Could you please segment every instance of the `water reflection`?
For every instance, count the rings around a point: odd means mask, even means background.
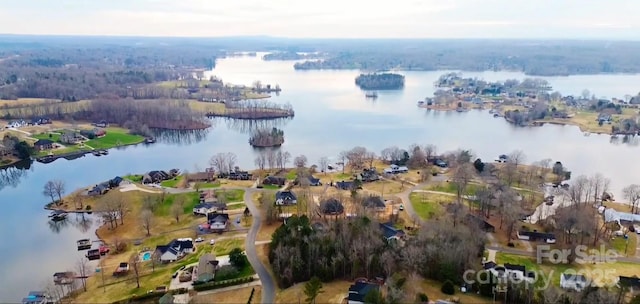
[[[152,131],[153,135],[157,141],[170,144],[181,145],[188,145],[197,143],[201,142],[206,139],[209,129],[199,130],[173,130],[153,129]]]
[[[70,219],[66,218],[62,220],[53,221],[55,220],[49,220],[48,223],[50,230],[54,233],[59,234],[63,229],[69,225],[69,220]]]
[[[291,117],[287,118],[264,119],[256,120],[245,119],[225,118],[219,117],[217,118],[212,118],[215,120],[224,120],[226,123],[228,128],[239,132],[245,134],[250,134],[258,130],[270,130],[273,128],[281,128],[293,119]]]
[[[89,231],[93,226],[93,217],[84,213],[76,213],[75,220],[73,220],[73,224],[81,233],[85,233]]]
[[[0,190],[1,190],[8,186],[12,187],[16,187],[20,183],[20,179],[26,176],[27,172],[31,167],[32,161],[28,160],[27,161],[23,161],[15,164],[11,166],[0,169]]]

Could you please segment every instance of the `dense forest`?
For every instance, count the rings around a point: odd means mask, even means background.
[[[262,59],[266,61],[275,60],[298,60],[311,59],[315,59],[319,58],[320,55],[315,53],[303,53],[288,51],[283,51],[281,52],[275,52],[267,54],[262,57]]]
[[[355,79],[355,83],[362,89],[369,90],[389,90],[400,89],[404,87],[405,76],[401,75],[392,73],[375,73],[371,74],[361,74]]]
[[[216,52],[210,49],[186,46],[131,46],[98,44],[80,46],[68,45],[48,45],[42,47],[6,48],[0,50],[0,99],[33,98],[48,98],[69,101],[93,98],[102,93],[116,94],[120,97],[131,96],[142,87],[152,83],[180,79],[191,76],[193,68],[210,69],[215,65]]]
[[[458,70],[473,71],[500,70],[521,71],[528,75],[548,76],[555,75],[614,73],[640,73],[640,43],[632,42],[568,41],[483,40],[363,40],[358,44],[356,40],[350,44],[343,44],[342,48],[336,46],[327,60],[311,60],[295,64],[295,69],[341,69],[386,70],[392,69],[405,70]]]

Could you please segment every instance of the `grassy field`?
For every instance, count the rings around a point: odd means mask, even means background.
[[[166,187],[175,188],[183,185],[182,181],[184,180],[184,175],[180,175],[172,179],[163,181],[160,184],[161,186]]]
[[[454,198],[449,196],[435,194],[429,193],[424,193],[414,192],[410,194],[410,200],[413,207],[416,212],[421,218],[425,219],[429,219],[435,217],[444,213],[447,204],[448,204],[454,200]]]
[[[218,181],[214,182],[200,182],[196,183],[195,188],[199,189],[216,188],[221,186],[221,183]]]
[[[86,109],[90,102],[89,100],[83,100],[75,102],[67,102],[45,103],[42,102],[38,103],[35,98],[32,102],[25,107],[17,108],[0,108],[0,116],[4,116],[9,115],[13,117],[23,117],[25,113],[35,116],[42,116],[48,113],[74,113]],[[28,107],[28,109],[24,108]]]
[[[401,182],[392,181],[386,180],[378,180],[378,181],[367,183],[362,184],[363,189],[374,192],[379,195],[385,195],[396,194],[401,192],[411,187],[411,185],[405,182],[404,187]]]
[[[234,204],[228,205],[228,209],[231,210],[243,209],[243,211],[246,207],[247,206],[243,203],[238,203],[240,204]]]
[[[227,202],[239,202],[244,200],[244,197],[245,191],[240,189],[220,189],[215,191],[216,195],[222,195],[224,199]]]
[[[20,98],[16,100],[12,100],[0,99],[0,108],[21,107],[32,106],[37,105],[48,104],[52,104],[62,102],[59,100],[55,99],[33,98]]]
[[[198,295],[193,298],[190,303],[195,304],[205,304],[214,303],[227,304],[248,303],[252,290],[255,289],[251,302],[252,303],[259,303],[261,299],[262,293],[261,286],[255,286],[253,287],[249,287],[227,291],[213,293],[215,294]]]
[[[123,176],[123,178],[129,180],[133,182],[140,183],[142,182],[143,176],[144,175],[134,174],[129,174],[131,175],[127,175]]]
[[[443,182],[434,184],[431,185],[426,187],[425,190],[444,192],[454,194],[458,193],[457,192],[457,188],[455,184],[451,182]],[[469,183],[466,188],[464,195],[474,195],[480,186],[481,185]]]
[[[636,253],[637,237],[636,233],[628,233],[628,240],[622,237],[617,237],[610,241],[610,246],[614,249],[619,253],[624,256],[630,257],[634,257]]]
[[[115,147],[124,145],[128,145],[140,143],[144,141],[144,137],[142,136],[130,134],[128,130],[121,128],[117,128],[111,127],[106,129],[106,135],[99,138],[88,140],[85,144],[96,149],[109,149]]]
[[[316,303],[330,304],[340,304],[347,295],[348,294],[349,286],[353,283],[348,281],[332,281],[334,282],[323,283],[322,290],[323,292],[319,294],[316,299]],[[304,283],[299,283],[286,289],[278,291],[276,295],[276,303],[300,303],[305,302],[306,297],[304,293]]]
[[[405,297],[403,303],[415,303],[416,296],[418,292],[424,293],[428,296],[430,301],[443,300],[451,299],[455,298],[460,299],[458,303],[469,304],[467,303],[480,304],[486,304],[493,303],[491,300],[472,293],[463,294],[458,291],[453,296],[442,293],[441,290],[442,283],[432,280],[425,279],[418,276],[414,275],[408,277],[404,290]]]
[[[199,201],[199,194],[196,192],[190,192],[192,193],[171,194],[167,194],[163,202],[159,204],[154,212],[155,215],[160,216],[170,216],[170,209],[176,200],[177,199],[181,199],[183,203],[184,209],[184,214],[189,214],[193,212],[193,208]]]

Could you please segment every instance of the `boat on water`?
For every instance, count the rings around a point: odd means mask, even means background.
[[[108,155],[108,151],[106,150],[102,150],[98,152],[102,155]]]
[[[378,96],[377,92],[369,92],[371,93],[367,93],[366,92],[365,97],[370,98],[377,98]]]
[[[100,151],[98,151],[94,150],[93,152],[92,150],[92,154],[95,156],[101,156],[101,155]]]
[[[155,143],[155,138],[151,137],[147,137],[146,139],[145,137],[145,143],[150,144]]]
[[[67,218],[67,212],[60,210],[53,210],[49,216],[49,218],[53,221],[61,221]]]
[[[81,239],[77,241],[77,246],[78,250],[84,250],[89,249],[92,247],[92,243],[90,239]]]
[[[423,105],[425,102],[421,100],[420,100],[416,103],[419,105]]]

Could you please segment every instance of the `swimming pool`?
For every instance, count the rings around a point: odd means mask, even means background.
[[[151,253],[152,252],[148,251],[141,254],[141,260],[143,261],[147,261],[151,259]]]

